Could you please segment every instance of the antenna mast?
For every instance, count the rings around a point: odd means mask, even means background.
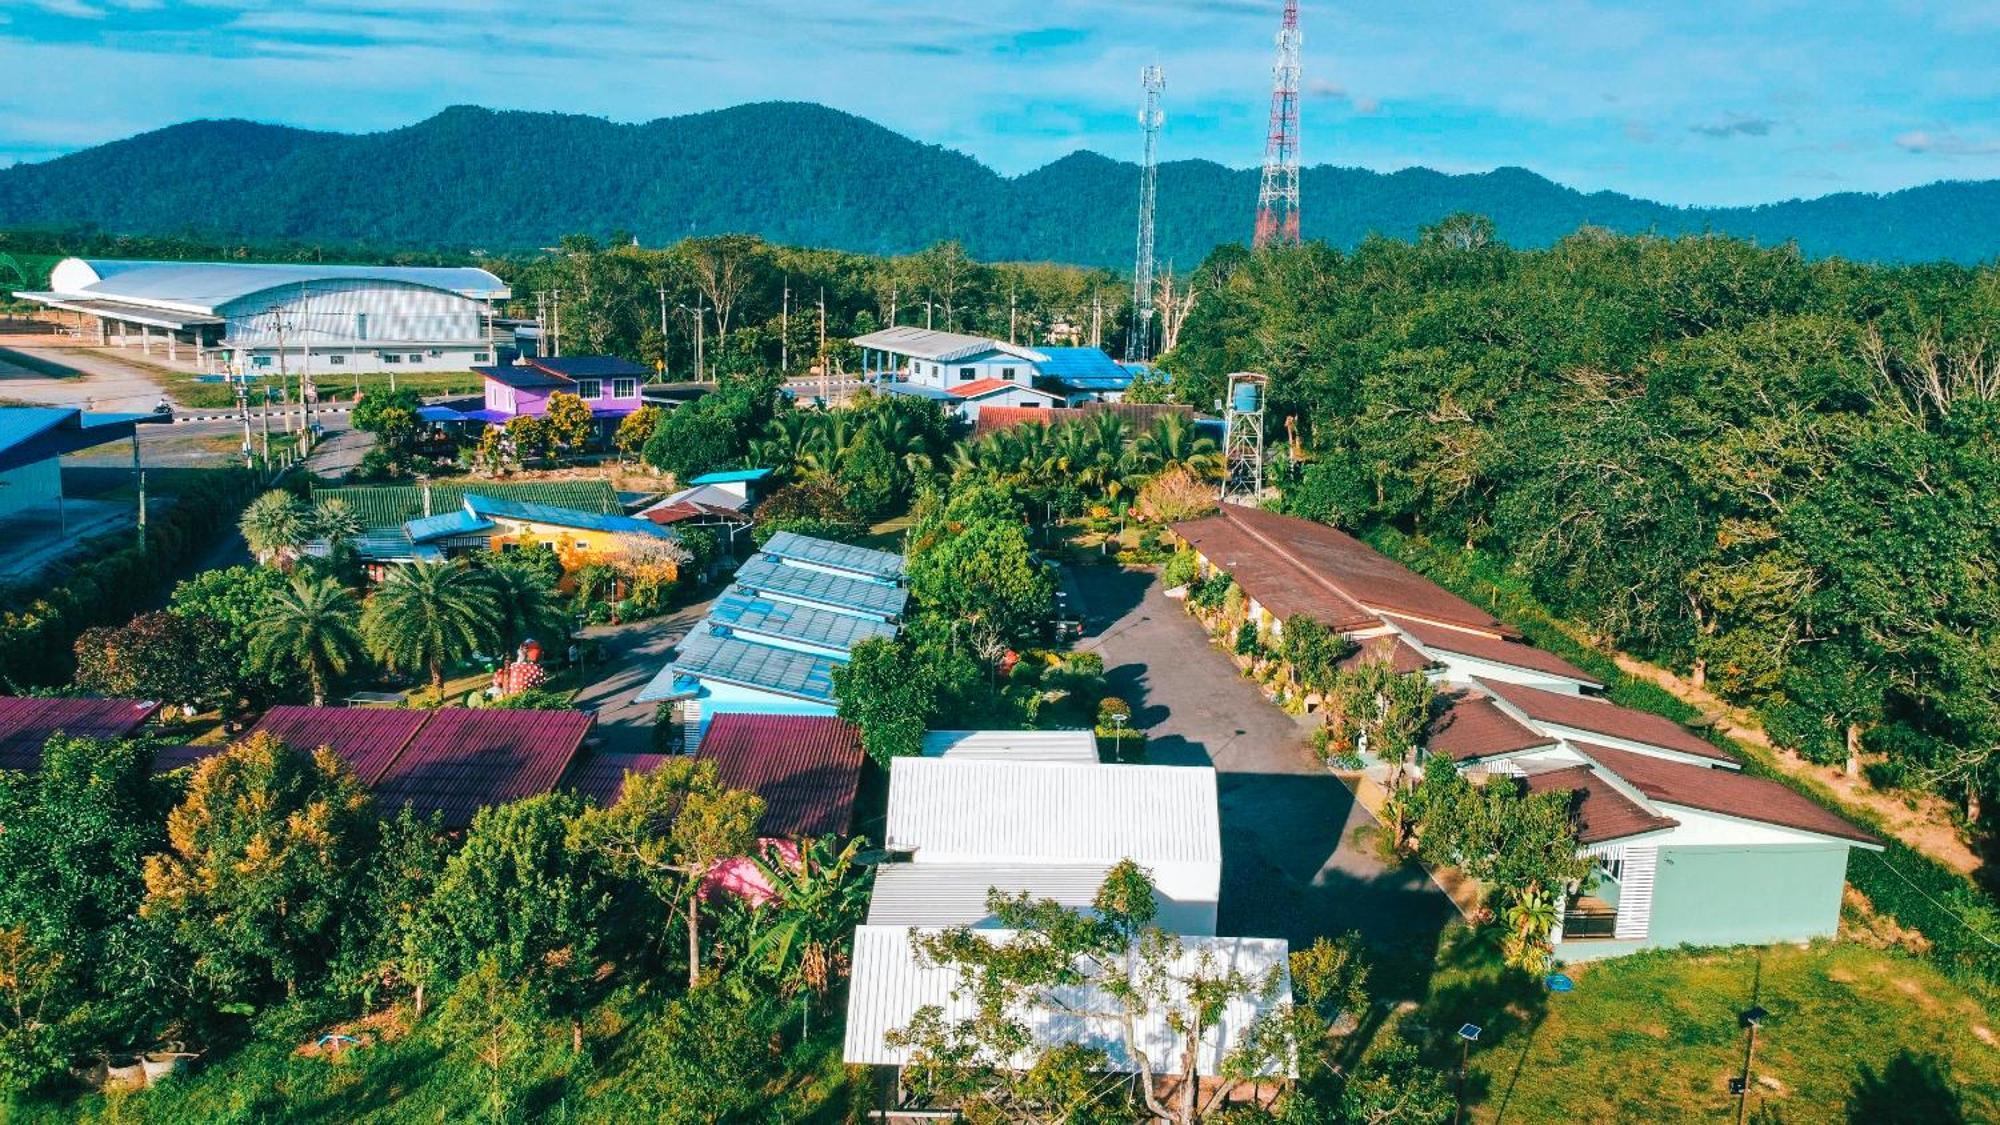
[[[1159,101],[1164,87],[1163,71],[1159,65],[1149,65],[1142,70],[1143,101],[1139,119],[1144,139],[1133,290],[1133,323],[1127,340],[1126,361],[1142,361],[1150,359],[1155,238],[1154,223],[1156,196],[1158,135],[1164,120]]]
[[[1273,70],[1274,79],[1265,159],[1259,193],[1253,247],[1262,247],[1273,242],[1300,243],[1300,192],[1298,147],[1300,78],[1300,42],[1297,0],[1286,0]]]

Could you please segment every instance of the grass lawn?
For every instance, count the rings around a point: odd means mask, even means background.
[[[1744,950],[1651,952],[1567,969],[1576,991],[1552,995],[1535,983],[1505,978],[1482,957],[1448,951],[1424,1005],[1400,1018],[1404,1032],[1419,1031],[1442,1066],[1457,1063],[1456,1028],[1469,1021],[1484,1029],[1471,1057],[1468,1085],[1473,1120],[1491,1122],[1735,1121],[1729,1078],[1741,1073],[1746,1039],[1736,1015],[1756,1003],[1770,1012],[1758,1037],[1748,1120],[1787,1124],[2000,1121],[2000,1058],[1994,1014],[1924,960],[1851,943]]]

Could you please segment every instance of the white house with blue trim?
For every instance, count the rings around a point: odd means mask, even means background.
[[[636,696],[637,703],[669,703],[692,751],[714,715],[727,713],[835,716],[839,707],[832,676],[862,640],[895,636],[908,597],[900,555],[780,531],[737,571],[735,582],[716,599],[709,614],[678,645],[673,658]]]
[[[1011,406],[1072,406],[1085,401],[1117,401],[1134,381],[1134,373],[1098,348],[1045,346],[1030,348],[991,338],[898,325],[854,338],[851,342],[862,351],[863,378],[871,382],[944,392],[975,410],[977,402]]]

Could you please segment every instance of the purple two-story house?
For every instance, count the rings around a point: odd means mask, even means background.
[[[479,410],[468,412],[468,417],[502,426],[513,417],[545,415],[549,397],[557,392],[575,395],[588,405],[601,425],[610,426],[642,406],[641,388],[651,369],[621,358],[606,356],[575,357],[523,357],[513,364],[473,367],[484,379],[484,406]]]

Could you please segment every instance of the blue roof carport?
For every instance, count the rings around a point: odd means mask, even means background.
[[[89,414],[74,408],[48,407],[0,407],[0,472],[134,436],[137,424],[166,420],[163,416],[144,414]]]

